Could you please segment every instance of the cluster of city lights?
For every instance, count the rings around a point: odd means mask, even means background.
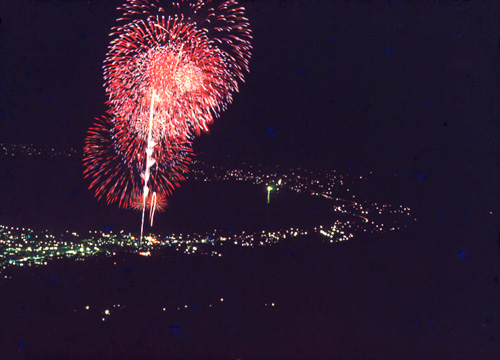
[[[246,166],[236,169],[229,169],[219,166],[211,166],[196,160],[191,167],[190,180],[206,182],[213,181],[241,181],[264,187],[267,191],[268,202],[273,193],[284,189],[311,196],[325,198],[331,203],[331,209],[335,216],[329,224],[311,224],[305,228],[292,227],[275,230],[262,229],[257,231],[248,231],[234,232],[216,229],[204,233],[152,234],[145,237],[140,247],[137,234],[107,231],[89,231],[81,234],[68,229],[64,234],[54,234],[48,230],[34,230],[29,228],[0,225],[0,271],[13,266],[29,266],[46,265],[51,259],[70,258],[81,260],[99,255],[112,257],[122,253],[136,253],[143,256],[159,256],[166,251],[173,251],[191,255],[196,254],[208,256],[222,257],[228,246],[249,247],[270,246],[286,239],[311,237],[333,243],[347,241],[362,233],[372,234],[398,230],[404,227],[412,219],[409,207],[369,202],[362,202],[356,199],[348,187],[358,181],[366,181],[367,177],[359,176],[355,178],[339,174],[335,171],[314,171],[303,169],[297,169],[270,171],[259,166]]]
[[[33,144],[14,144],[0,143],[0,155],[4,156],[13,157],[35,156],[44,157],[71,157],[77,155],[78,151],[75,149],[71,148],[68,150],[64,150],[56,149],[52,147],[44,146],[37,146]]]

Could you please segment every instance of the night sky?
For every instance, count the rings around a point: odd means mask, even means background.
[[[500,352],[500,223],[499,219],[500,57],[500,1],[393,1],[259,0],[243,2],[253,33],[253,53],[248,74],[230,106],[194,144],[194,151],[205,161],[218,164],[259,163],[271,166],[320,168],[359,173],[373,171],[382,177],[396,177],[400,182],[396,188],[385,182],[374,183],[373,193],[390,194],[390,199],[410,206],[419,220],[413,233],[400,237],[395,233],[369,244],[354,243],[343,247],[332,261],[339,261],[335,269],[353,276],[331,286],[339,298],[346,288],[351,290],[352,303],[340,301],[342,315],[338,321],[355,323],[341,340],[335,340],[336,352],[306,337],[295,353],[274,351],[269,358],[312,358],[373,359],[416,358],[494,359]],[[87,130],[93,119],[105,112],[102,66],[120,0],[15,0],[0,3],[0,142],[82,149]],[[378,307],[365,304],[360,311],[358,300],[372,297],[381,303],[385,295],[391,299]],[[320,332],[328,343],[330,327],[319,323]],[[397,327],[405,321],[412,330],[406,332]],[[317,349],[307,356],[308,340]],[[365,345],[373,351],[370,355],[358,349]],[[424,327],[426,335],[416,334],[418,326]],[[379,331],[385,334],[385,340],[376,338]],[[254,358],[265,358],[265,350]],[[283,347],[289,346],[284,336]]]

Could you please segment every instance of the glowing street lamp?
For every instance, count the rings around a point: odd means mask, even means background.
[[[270,186],[267,186],[267,202],[269,205],[270,201],[270,193],[273,189],[272,186],[268,185]]]

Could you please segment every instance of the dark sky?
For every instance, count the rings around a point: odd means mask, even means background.
[[[244,1],[254,36],[251,69],[233,102],[211,127],[210,132],[195,140],[194,149],[208,161],[237,163],[244,160],[272,165],[332,168],[364,172],[376,170],[383,174],[396,174],[410,180],[414,186],[407,195],[421,189],[441,206],[441,211],[489,211],[498,205],[499,140],[500,92],[500,5],[497,1],[385,2],[347,1],[274,1]],[[47,1],[22,0],[2,3],[0,33],[0,96],[1,141],[81,148],[88,126],[105,111],[102,66],[109,40],[108,33],[117,16],[118,0],[86,1]]]
[[[418,306],[427,307],[440,316],[463,320],[447,323],[446,330],[459,326],[459,338],[469,340],[473,334],[475,347],[487,346],[490,355],[498,343],[478,333],[482,323],[495,324],[498,331],[500,284],[499,163],[500,145],[500,1],[313,1],[244,0],[254,37],[250,71],[231,105],[213,124],[209,133],[195,140],[194,149],[208,161],[236,163],[243,160],[271,165],[335,168],[341,171],[374,171],[385,176],[397,175],[404,184],[395,190],[384,184],[377,184],[384,193],[396,192],[395,198],[414,209],[422,223],[412,238],[394,241],[396,252],[377,255],[392,277],[399,270],[418,284],[408,285],[398,279],[409,295],[415,289]],[[0,141],[82,148],[86,131],[93,119],[105,111],[102,66],[109,40],[108,33],[118,14],[115,9],[122,1],[18,0],[0,3]],[[432,298],[420,294],[427,289],[433,292]],[[396,304],[404,309],[405,298]]]
[[[368,168],[376,163],[378,167],[407,170],[413,162],[433,158],[437,166],[451,159],[466,163],[486,163],[498,133],[498,92],[500,83],[499,8],[497,1],[468,2],[464,1],[422,2],[278,1],[244,1],[254,34],[254,51],[249,74],[234,102],[213,125],[209,136],[204,136],[196,142],[195,149],[214,156],[250,157],[257,161],[303,163],[339,167],[348,162]],[[23,0],[2,3],[0,89],[1,141],[23,141],[64,146],[81,147],[86,130],[93,118],[103,113],[105,100],[101,68],[109,40],[108,33],[117,15],[116,7],[121,1],[46,1]]]

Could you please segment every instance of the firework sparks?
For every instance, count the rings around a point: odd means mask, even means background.
[[[145,140],[149,132],[149,112],[153,91],[156,95],[154,111],[155,117],[152,133],[154,141],[166,137],[172,140],[190,134],[196,134],[208,130],[208,126],[213,120],[232,100],[232,93],[238,90],[238,79],[243,79],[243,72],[248,70],[251,34],[242,8],[238,8],[235,1],[210,0],[193,2],[185,0],[161,7],[159,1],[148,2],[142,1],[128,1],[122,8],[123,13],[112,33],[113,39],[104,64],[105,86],[113,113]]]
[[[89,129],[84,148],[84,176],[90,180],[90,187],[98,199],[104,199],[108,204],[117,203],[120,208],[137,208],[138,203],[143,204],[142,190],[143,186],[143,166],[145,159],[146,146],[145,142],[114,126],[109,114],[95,120],[93,126]],[[154,153],[162,154],[155,157],[161,160],[151,167],[150,172],[149,187],[153,193],[157,193],[157,209],[162,210],[166,205],[165,198],[184,181],[188,170],[188,164],[191,160],[192,154],[189,140],[187,139],[183,142],[168,143],[163,141],[155,146]],[[148,198],[147,207],[152,203]]]
[[[232,101],[232,94],[238,91],[238,81],[243,81],[243,74],[247,72],[251,51],[251,32],[242,7],[234,0],[182,0],[175,2],[152,0],[129,0],[119,9],[123,12],[112,32],[112,40],[103,66],[106,92],[109,98],[109,116],[100,120],[90,129],[85,148],[85,176],[90,178],[97,197],[105,197],[108,203],[117,202],[123,207],[131,207],[142,197],[141,241],[146,207],[150,206],[151,224],[158,199],[164,199],[183,180],[190,157],[190,147],[193,136],[208,130],[208,126]]]

